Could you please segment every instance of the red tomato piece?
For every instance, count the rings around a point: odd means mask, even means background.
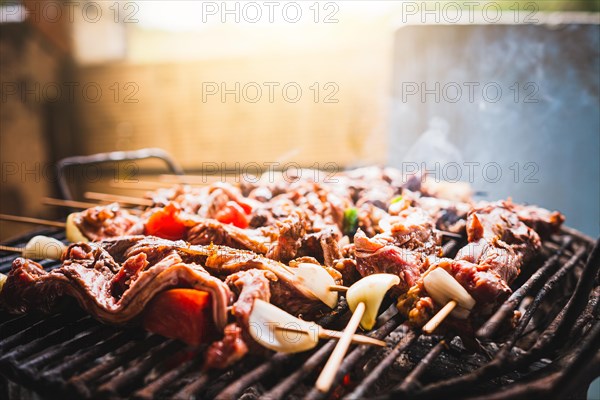
[[[216,332],[212,321],[210,293],[193,289],[171,289],[157,295],[148,305],[144,313],[143,325],[146,330],[159,335],[180,340],[192,346],[198,346],[203,343],[209,342]]]
[[[149,218],[145,225],[145,234],[155,236],[171,240],[178,240],[183,238],[186,231],[185,223],[179,219],[180,210],[175,204],[169,203],[164,208],[153,213]]]
[[[238,204],[241,206],[245,213],[245,214],[250,215],[252,212],[253,207],[247,202],[242,200],[238,200],[237,203]]]
[[[232,224],[240,228],[247,228],[249,224],[248,218],[243,208],[237,202],[233,201],[228,201],[224,207],[217,213],[216,218],[220,222],[228,224]]]

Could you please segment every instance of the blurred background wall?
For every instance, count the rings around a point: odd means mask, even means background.
[[[521,180],[494,184],[481,179],[473,181],[475,188],[494,198],[509,197],[567,211],[568,223],[593,235],[599,234],[598,156],[592,153],[598,146],[598,81],[577,74],[594,75],[598,68],[597,33],[599,1],[479,1],[471,11],[477,20],[469,20],[468,7],[460,2],[277,2],[273,8],[261,2],[214,2],[4,1],[0,2],[1,155],[0,212],[52,218],[59,211],[39,204],[42,196],[59,196],[53,164],[63,157],[109,151],[159,147],[169,151],[189,173],[203,173],[208,162],[230,171],[250,163],[296,163],[301,166],[345,168],[376,163],[400,166],[416,159],[428,161],[496,161],[507,177],[513,162],[520,163]],[[437,102],[414,94],[403,100],[408,84],[463,82],[497,82],[506,90],[501,102]],[[579,17],[579,24],[531,27],[561,11],[593,12]],[[513,79],[522,98],[531,94],[530,80],[537,84],[539,103],[508,102]],[[545,146],[516,146],[527,132],[541,132]],[[529,161],[539,162],[539,184],[523,184]],[[87,176],[72,178],[73,185],[88,188],[107,181]],[[0,240],[28,228],[1,223]],[[575,200],[567,194],[573,186],[586,195]],[[458,4],[462,20],[456,20],[452,4]],[[558,171],[550,161],[557,159],[556,166],[578,160]],[[586,34],[576,33],[579,25],[591,27]],[[124,191],[103,185],[97,191]],[[540,115],[552,109],[552,118],[544,120]],[[120,175],[110,170],[106,175],[119,181]],[[568,51],[579,40],[579,50]],[[575,186],[565,183],[574,175]],[[568,121],[577,119],[576,130]],[[515,22],[526,25],[515,29]]]

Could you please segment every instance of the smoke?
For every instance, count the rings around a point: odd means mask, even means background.
[[[463,157],[460,150],[450,139],[450,128],[447,121],[439,117],[434,117],[429,121],[427,130],[422,134],[418,138],[408,150],[404,159],[409,162],[415,162],[422,166],[424,162],[427,170],[434,170],[436,165],[446,165],[450,163],[457,163],[462,166],[463,161]]]

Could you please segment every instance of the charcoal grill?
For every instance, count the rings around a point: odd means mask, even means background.
[[[19,316],[0,315],[0,374],[4,377],[0,387],[4,395],[21,398],[34,392],[48,398],[167,398],[268,399],[291,398],[402,398],[433,399],[464,398],[498,399],[513,398],[576,398],[583,395],[600,367],[599,269],[600,265],[600,245],[579,232],[566,228],[545,243],[541,257],[528,265],[513,286],[514,293],[479,331],[479,339],[468,346],[457,337],[426,336],[408,328],[392,304],[386,313],[388,319],[368,335],[387,341],[385,349],[354,345],[347,355],[337,375],[333,390],[325,396],[314,389],[315,379],[335,345],[334,341],[323,342],[313,351],[296,355],[276,354],[267,359],[248,356],[226,371],[202,372],[199,351],[188,348],[180,342],[149,334],[137,327],[119,328],[100,324],[68,300],[52,315],[30,314]],[[337,309],[318,322],[328,327],[339,328],[350,318],[347,306],[342,300]],[[523,314],[515,330],[501,338],[497,337],[500,322],[518,308]],[[0,252],[0,272],[7,273],[16,255]],[[456,241],[448,241],[443,248],[447,255],[453,256],[462,244]],[[64,241],[64,232],[52,229],[40,232]],[[27,235],[13,242],[12,246],[23,246],[32,235]],[[58,262],[46,260],[41,264],[48,269],[57,268]],[[478,351],[466,350],[475,345]]]

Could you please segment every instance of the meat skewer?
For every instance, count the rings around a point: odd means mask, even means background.
[[[365,303],[359,303],[346,327],[343,332],[342,336],[338,342],[331,355],[324,367],[316,382],[316,388],[323,393],[327,393],[330,389],[333,383],[336,374],[351,343],[351,339],[359,325],[365,309]]]
[[[66,248],[64,244],[58,240],[47,236],[38,235],[30,239],[26,245],[22,248],[0,245],[0,251],[5,251],[19,253],[25,258],[34,259],[60,259],[61,256]]]
[[[443,314],[434,317],[434,322],[425,325],[426,332],[432,332],[443,318],[448,315],[452,305],[446,307],[448,300],[454,300],[457,304],[451,314],[457,318],[465,320],[473,310],[477,316],[490,314],[511,292],[509,285],[519,273],[522,266],[537,254],[541,247],[540,236],[523,221],[523,208],[514,206],[510,200],[493,203],[481,203],[470,212],[467,225],[469,243],[459,251],[454,260],[442,259],[432,264],[420,280],[404,295],[399,298],[398,306],[414,325],[421,326],[429,319],[428,315],[434,310],[434,304],[442,305]],[[441,268],[449,278],[439,277],[449,283],[452,278],[467,290],[473,301],[469,301],[468,297],[458,294],[454,296],[439,297],[431,296],[436,289],[427,285],[428,275]],[[537,218],[527,221],[536,226],[542,226],[550,230],[558,229],[562,221],[562,217],[544,221],[539,217],[543,213],[536,213]],[[462,324],[461,328],[468,330],[467,325]],[[476,324],[474,319],[468,319]],[[440,283],[438,287],[446,284]],[[434,302],[429,296],[434,297]]]
[[[349,288],[346,295],[349,307],[354,312],[334,350],[318,378],[316,385],[317,389],[326,394],[330,389],[336,374],[351,343],[351,339],[359,325],[367,329],[371,329],[374,325],[378,310],[387,291],[393,286],[399,283],[400,280],[398,276],[389,274],[373,274],[358,281]]]
[[[337,285],[331,277],[320,268],[307,268],[314,264],[305,264],[302,268],[297,268],[297,274],[299,278],[304,278],[308,287],[312,288],[315,296],[320,298],[333,309],[337,303],[337,295],[333,297],[324,292],[330,291],[337,292],[348,290],[345,286]],[[41,259],[60,259],[61,251],[57,252],[50,249],[50,251],[39,251],[35,253],[30,252],[31,256],[25,256],[26,258]],[[85,237],[80,234],[79,230],[75,228],[76,234],[72,233],[73,227],[73,223],[68,220],[66,228],[68,238],[72,240],[80,239],[87,241]],[[5,247],[1,248],[6,251],[21,252],[21,249]],[[322,273],[315,275],[315,270]],[[27,220],[27,222],[38,222],[38,220],[31,221]],[[283,263],[282,268],[287,268]],[[76,214],[71,214],[70,218]],[[68,232],[71,228],[71,233]]]
[[[235,335],[238,331],[232,327],[226,329],[227,309],[233,298],[227,284],[217,279],[213,275],[228,274],[235,270],[240,270],[247,274],[258,269],[245,270],[245,268],[262,268],[261,272],[253,275],[268,277],[267,284],[276,285],[267,291],[271,300],[294,309],[296,313],[311,314],[310,307],[319,309],[319,301],[276,262],[247,252],[216,246],[190,246],[183,243],[144,237],[131,237],[101,242],[72,244],[63,257],[63,266],[48,273],[37,264],[22,258],[17,258],[3,288],[0,292],[0,301],[7,310],[21,312],[34,308],[48,309],[56,297],[65,292],[74,296],[85,309],[103,322],[114,324],[125,324],[142,314],[146,328],[153,332],[180,339],[195,345],[200,344],[200,337],[178,336],[177,330],[160,322],[160,318],[180,319],[177,323],[199,324],[198,320],[206,320],[202,313],[206,301],[198,299],[199,293],[206,293],[212,304],[212,319],[218,332],[224,330],[226,335]],[[381,346],[385,343],[360,336],[352,336],[352,342]],[[341,332],[319,329],[319,337],[342,338]],[[294,307],[289,304],[295,293],[304,299]],[[191,289],[172,289],[173,281],[184,287],[191,285]],[[190,319],[185,307],[198,310],[191,312],[198,317]],[[182,301],[190,306],[172,308]],[[200,327],[180,330],[187,332],[196,332]],[[233,303],[239,308],[244,304]],[[174,299],[183,299],[174,303]]]

